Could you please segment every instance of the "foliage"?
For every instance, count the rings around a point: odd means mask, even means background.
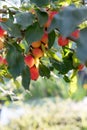
[[[74,2],[70,0],[66,0],[66,2],[65,2],[61,0],[32,0],[28,1],[22,0],[20,1],[21,3],[19,7],[10,6],[12,7],[4,6],[2,7],[1,14],[5,14],[0,18],[0,55],[2,58],[0,62],[0,71],[2,71],[2,67],[4,68],[5,72],[2,77],[2,73],[0,76],[0,81],[4,82],[4,78],[10,79],[14,79],[14,82],[20,75],[22,78],[22,84],[26,90],[27,89],[28,89],[31,82],[31,80],[37,80],[40,74],[43,78],[50,78],[52,72],[56,74],[58,77],[58,75],[62,75],[63,79],[67,82],[69,83],[74,81],[73,78],[78,72],[80,70],[87,66],[87,47],[86,43],[87,39],[86,35],[87,33],[87,27],[86,23],[87,17],[87,7],[81,4],[80,1],[76,2]],[[32,61],[33,60],[27,59],[27,65],[24,58],[29,55],[34,58],[34,63],[32,67]],[[33,72],[31,71],[33,66]],[[57,70],[57,73],[55,73],[55,70]],[[29,64],[31,66],[28,66],[28,62]]]
[[[57,96],[61,98],[62,99],[66,99],[70,98],[74,100],[72,101],[77,101],[82,100],[86,95],[87,97],[87,85],[84,81],[84,83],[82,86],[82,82],[83,81],[79,80],[78,84],[75,76],[74,81],[75,82],[68,83],[61,78],[63,77],[58,78],[53,76],[51,76],[48,80],[45,78],[42,79],[40,76],[38,80],[37,79],[37,83],[36,81],[32,81],[30,85],[30,91],[25,91],[23,87],[22,88],[20,83],[19,85],[20,78],[16,79],[19,80],[14,82],[12,79],[10,82],[5,83],[5,84],[0,86],[0,103],[3,104],[7,105],[8,106],[11,101],[14,102],[19,101],[23,100],[22,101],[26,102],[32,99],[42,99],[46,97],[57,97]]]

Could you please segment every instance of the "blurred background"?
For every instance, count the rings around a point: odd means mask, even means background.
[[[74,80],[70,84],[65,82],[63,78],[61,77],[56,77],[53,73],[52,76],[48,79],[46,79],[41,77],[36,81],[32,81],[30,86],[29,91],[25,91],[23,87],[22,88],[20,82],[6,81],[5,85],[0,85],[0,130],[87,130],[87,83],[86,85],[87,78],[86,69],[83,71],[79,72],[77,77],[74,77]],[[20,76],[17,81],[21,80]]]
[[[19,78],[14,82],[13,80],[8,81],[6,78],[4,84],[0,84],[0,130],[87,130],[87,69],[85,68],[81,71],[79,71],[78,75],[74,77],[72,82],[71,83],[65,82],[65,81],[62,76],[58,75],[56,71],[56,75],[52,73],[50,78],[48,79],[40,77],[37,81],[31,81],[30,88],[29,86],[29,91],[24,90],[24,89],[21,84],[21,77],[17,77]],[[9,6],[20,6],[20,0],[6,0],[6,2],[2,1],[0,1],[0,9],[5,3]]]

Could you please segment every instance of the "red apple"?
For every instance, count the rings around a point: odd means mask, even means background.
[[[34,66],[30,68],[30,76],[32,80],[37,80],[39,76],[39,72],[38,68],[37,68]]]
[[[33,48],[37,48],[41,46],[41,41],[36,41],[31,44]]]
[[[56,11],[48,11],[48,19],[44,26],[46,28],[48,28],[50,25],[52,21],[54,16],[59,13]]]
[[[3,29],[2,28],[1,26],[0,28],[0,37],[3,37],[6,33],[7,32]]]
[[[43,52],[40,48],[34,48],[32,51],[33,56],[37,58],[38,58],[42,57],[44,53]]]
[[[59,36],[58,41],[58,45],[60,46],[64,46],[68,44],[69,43],[69,39],[62,36]]]
[[[4,57],[0,56],[0,65],[4,64],[3,63],[3,58]]]
[[[44,26],[46,28],[48,28],[50,25],[52,20],[48,17],[48,19]]]
[[[4,57],[3,62],[3,64],[7,65],[8,64],[6,59]]]
[[[5,65],[3,64],[7,65],[7,60],[1,56],[0,57],[0,65]]]
[[[32,55],[28,55],[24,57],[25,64],[26,64],[30,69],[33,65],[34,67],[35,61]]]
[[[41,39],[41,43],[42,42],[46,44],[48,44],[48,34],[49,33],[45,32]]]
[[[80,34],[80,30],[76,29],[78,30],[75,30],[75,31],[71,33],[71,36],[77,39],[79,38]]]
[[[50,16],[49,16],[51,20],[52,20],[55,15],[58,14],[58,11],[50,11]]]
[[[84,67],[86,65],[82,64],[79,64],[78,66],[78,70],[80,70],[81,71]]]

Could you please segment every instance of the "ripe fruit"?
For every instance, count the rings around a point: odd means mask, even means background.
[[[3,64],[7,65],[8,64],[6,59],[3,59]]]
[[[0,65],[4,64],[3,63],[3,58],[4,57],[0,56]]]
[[[43,52],[40,48],[34,48],[32,51],[33,56],[37,58],[38,58],[42,57],[44,53]]]
[[[52,20],[55,15],[59,13],[56,11],[51,11],[50,14],[50,16],[49,16],[51,20]]]
[[[33,66],[34,66],[35,62],[33,56],[32,55],[28,55],[24,57],[25,64],[30,68]]]
[[[6,31],[1,28],[3,27],[0,27],[0,37],[3,37],[6,33]]]
[[[40,47],[41,43],[41,41],[38,41],[34,42],[31,44],[33,48],[37,48]]]
[[[52,20],[48,17],[48,19],[44,26],[46,28],[48,28],[50,25]]]
[[[48,44],[48,33],[45,32],[41,39],[41,43],[42,42],[46,44]]]
[[[39,72],[38,68],[37,68],[34,66],[30,68],[30,76],[32,80],[37,80],[39,76]]]
[[[68,44],[69,43],[69,39],[62,36],[61,35],[58,39],[58,45],[60,46],[64,46]]]
[[[3,47],[4,49],[4,43],[3,39],[0,38],[0,51]]]
[[[84,68],[84,64],[79,64],[78,66],[78,70],[80,70],[80,71]]]
[[[7,65],[7,60],[1,56],[0,57],[0,65],[4,65],[3,64]]]
[[[79,39],[80,34],[80,30],[76,29],[78,30],[75,30],[75,31],[71,33],[71,36],[77,39],[78,37]]]
[[[45,28],[48,28],[50,25],[53,18],[58,12],[56,11],[49,11],[48,14],[48,20],[45,24],[45,26],[44,24]]]

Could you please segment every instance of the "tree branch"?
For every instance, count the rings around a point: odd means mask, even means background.
[[[0,14],[8,14],[9,11],[8,10],[4,9],[0,9]],[[12,14],[16,14],[16,11],[10,10],[10,11]]]
[[[3,9],[0,9],[0,14],[3,13],[7,14],[7,10]]]

